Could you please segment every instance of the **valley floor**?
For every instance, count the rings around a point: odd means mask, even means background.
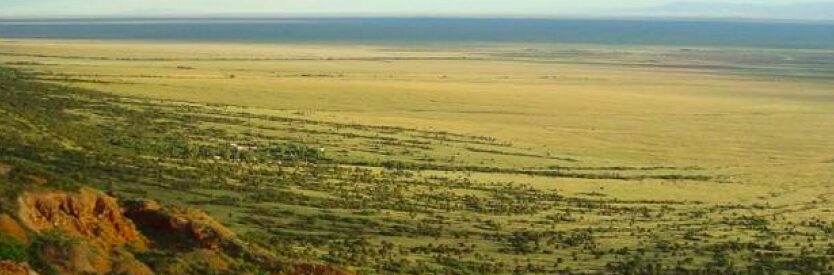
[[[0,42],[0,90],[0,161],[51,174],[51,181],[81,183],[112,190],[122,198],[146,198],[201,208],[247,239],[286,257],[322,261],[353,268],[361,273],[590,273],[751,272],[831,273],[834,230],[831,220],[834,166],[834,64],[823,62],[831,51],[726,49],[622,48],[582,45],[438,45],[409,48],[380,45],[280,45],[78,41],[14,40]]]

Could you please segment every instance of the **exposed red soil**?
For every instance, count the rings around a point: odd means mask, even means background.
[[[172,207],[163,207],[152,201],[129,203],[123,208],[115,198],[91,189],[82,189],[77,192],[46,191],[25,193],[18,198],[18,217],[0,213],[0,233],[14,237],[24,243],[57,231],[71,242],[57,240],[40,244],[37,248],[41,258],[60,274],[108,274],[149,275],[154,273],[147,265],[137,260],[130,251],[151,249],[174,252],[178,260],[158,271],[178,274],[192,270],[211,270],[219,272],[232,272],[235,260],[228,255],[245,259],[266,270],[281,270],[292,275],[354,275],[355,273],[324,264],[308,263],[294,263],[280,260],[272,253],[258,246],[244,242],[233,232],[202,211]],[[28,265],[0,262],[0,275],[11,274],[22,274],[31,275]]]
[[[7,214],[0,214],[0,232],[17,240],[23,243],[27,243],[29,238],[27,233],[23,226],[19,223],[13,218]]]
[[[37,273],[30,268],[27,263],[18,263],[7,261],[0,261],[0,275],[37,275]]]
[[[135,227],[133,223],[124,217],[116,199],[95,191],[87,189],[83,189],[76,193],[56,192],[26,193],[19,198],[19,217],[22,223],[30,229],[37,232],[53,229],[57,229],[73,235],[81,237],[105,250],[109,250],[112,246],[129,245],[141,249],[147,247],[147,241]]]

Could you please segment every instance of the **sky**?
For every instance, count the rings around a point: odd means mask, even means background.
[[[591,15],[607,15],[669,4],[673,0],[484,0],[0,0],[0,17],[55,16],[107,16],[164,15],[236,14],[291,15]],[[767,5],[787,5],[813,2],[834,3],[833,0],[686,0],[691,3],[729,3]]]

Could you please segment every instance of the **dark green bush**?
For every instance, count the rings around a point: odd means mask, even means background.
[[[27,255],[26,251],[24,247],[21,243],[14,239],[6,236],[0,236],[0,260],[5,261],[23,262],[27,261]]]

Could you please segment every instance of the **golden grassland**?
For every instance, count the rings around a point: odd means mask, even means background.
[[[754,73],[756,69],[779,66],[765,63],[773,56],[822,55],[826,52],[706,49],[696,53],[670,48],[626,48],[621,50],[565,45],[476,45],[468,48],[443,45],[410,48],[375,45],[285,45],[16,40],[2,42],[0,62],[34,62],[39,65],[17,65],[36,72],[49,73],[43,78],[117,94],[194,102],[228,104],[255,108],[264,113],[271,109],[300,110],[323,119],[379,125],[404,125],[489,136],[553,152],[605,162],[738,168],[752,174],[788,173],[810,166],[823,170],[834,156],[834,113],[834,80],[823,78]],[[786,179],[768,175],[755,181],[769,181]]]
[[[648,175],[670,172],[710,176],[711,180],[651,178],[625,181],[614,178],[578,178],[477,171],[462,172],[427,169],[419,175],[462,177],[478,182],[522,182],[540,190],[555,190],[562,194],[630,201],[647,200],[698,203],[682,206],[681,213],[707,207],[768,205],[756,215],[773,216],[774,227],[815,218],[830,219],[834,189],[834,64],[820,62],[833,51],[599,46],[592,45],[496,44],[403,46],[395,45],[220,44],[135,41],[0,40],[0,63],[28,72],[41,81],[101,91],[118,95],[166,101],[206,104],[230,112],[298,118],[335,123],[400,127],[492,138],[513,145],[463,146],[441,142],[419,154],[442,163],[516,168],[567,167],[580,171]],[[309,133],[339,132],[364,136],[357,138],[315,140],[351,149],[332,153],[336,157],[353,160],[413,160],[394,149],[367,147],[367,140],[380,137],[377,131],[331,129],[329,125],[296,125]],[[257,127],[260,134],[278,139],[291,138],[304,140],[305,136],[265,119],[249,119],[245,125],[211,125],[242,133]],[[531,228],[526,219],[537,220],[544,215],[497,216],[471,215],[505,224],[504,232]],[[258,204],[258,208],[291,210],[298,215],[317,213],[323,209],[297,205]],[[590,215],[588,219],[558,225],[563,230],[602,224],[611,217]],[[463,230],[475,228],[466,212],[441,214],[458,222],[449,226]],[[636,241],[613,233],[601,242],[613,249]],[[379,237],[400,245],[415,246],[431,238]],[[207,204],[209,212],[229,219],[237,209]],[[293,191],[312,198],[329,198],[332,194],[306,189]],[[703,230],[718,240],[737,233],[712,228]],[[327,213],[356,218],[362,216],[346,209],[327,209]],[[581,270],[601,268],[592,260],[572,263]],[[471,240],[498,256],[497,247],[484,240]],[[177,193],[155,192],[161,199],[177,200]],[[552,256],[537,254],[526,258],[549,263]],[[449,188],[451,193],[478,194],[478,190]],[[680,232],[662,231],[661,238],[675,239]],[[403,212],[389,211],[386,218],[406,218]],[[394,135],[399,140],[414,139],[402,133]],[[373,150],[388,150],[382,159]],[[721,213],[723,220],[739,213]],[[738,233],[740,237],[754,239],[754,235]],[[231,225],[236,229],[246,229],[248,225]],[[319,139],[315,133],[306,138]]]

